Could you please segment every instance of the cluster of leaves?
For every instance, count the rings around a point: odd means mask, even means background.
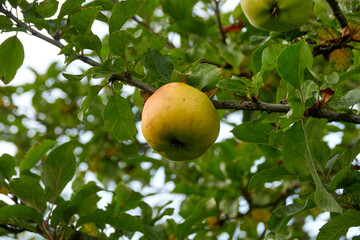
[[[304,118],[309,111],[315,112],[324,109],[347,114],[358,113],[355,107],[360,101],[360,12],[357,0],[346,1],[339,6],[350,23],[342,30],[326,0],[314,0],[314,11],[308,23],[298,30],[284,33],[267,32],[253,28],[243,14],[240,5],[230,12],[216,16],[218,4],[214,1],[180,0],[131,0],[116,2],[109,0],[67,0],[61,5],[55,0],[34,1],[16,0],[0,0],[0,29],[4,32],[26,32],[58,46],[68,65],[79,59],[90,65],[79,75],[68,73],[56,63],[50,65],[46,73],[35,73],[36,81],[19,86],[0,87],[0,138],[17,146],[16,156],[4,154],[0,157],[0,192],[7,201],[0,201],[0,234],[10,236],[27,230],[48,239],[117,239],[122,236],[153,240],[172,239],[214,239],[221,235],[231,238],[257,239],[265,236],[278,239],[309,238],[309,233],[302,231],[308,215],[314,218],[324,212],[330,212],[330,219],[319,232],[317,239],[340,239],[351,227],[360,225],[360,185],[359,162],[355,157],[360,153],[359,128],[353,123],[328,124],[327,119]],[[292,109],[288,113],[242,111],[240,124],[229,121],[235,110],[218,110],[223,122],[233,126],[233,138],[215,144],[205,155],[192,162],[172,162],[157,155],[142,141],[136,126],[140,120],[144,90],[171,82],[183,81],[207,93],[218,100],[247,100],[290,105]],[[20,36],[14,34],[0,45],[0,77],[4,84],[10,83],[25,58]],[[165,183],[173,184],[171,195],[183,197],[179,209],[173,209],[167,201],[151,207],[147,202],[148,197],[161,196],[159,191],[147,191],[156,172],[165,172]],[[16,97],[31,94],[30,114],[14,103]],[[108,26],[108,34],[101,40],[93,26],[94,22],[102,22]],[[339,141],[331,147],[323,140],[330,135],[336,135]],[[111,196],[107,206],[99,206],[103,193]],[[166,36],[177,36],[179,43],[171,43]],[[123,87],[127,82],[136,85],[136,90]],[[205,16],[201,16],[193,9],[200,9]],[[87,180],[95,174],[97,182]],[[258,226],[266,226],[263,232],[258,231]],[[218,26],[217,16],[224,27]],[[47,32],[47,37],[38,31]]]

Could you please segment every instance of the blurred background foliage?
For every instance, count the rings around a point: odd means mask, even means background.
[[[315,206],[314,199],[316,184],[303,163],[295,162],[284,166],[285,140],[300,136],[285,131],[290,128],[296,132],[297,119],[284,120],[284,114],[248,111],[218,110],[224,128],[230,128],[259,119],[274,129],[281,120],[284,127],[277,133],[273,144],[254,141],[242,141],[234,137],[224,138],[213,145],[209,151],[197,160],[186,162],[174,162],[160,157],[148,146],[139,131],[132,140],[119,141],[105,129],[103,111],[112,93],[119,94],[130,103],[136,126],[141,122],[142,98],[140,91],[121,82],[107,83],[109,75],[129,70],[134,78],[158,88],[167,81],[194,81],[194,85],[212,69],[221,69],[221,76],[214,74],[207,77],[219,76],[223,79],[239,79],[242,86],[216,85],[219,89],[215,98],[219,100],[249,100],[250,93],[263,102],[276,103],[291,97],[295,90],[282,79],[275,68],[262,72],[261,86],[253,91],[250,79],[260,71],[262,53],[265,47],[277,44],[289,46],[304,38],[312,48],[335,44],[341,34],[339,25],[326,0],[314,0],[313,13],[307,24],[298,30],[282,33],[262,31],[251,26],[242,12],[240,5],[228,12],[222,12],[219,16],[226,39],[221,38],[216,13],[226,1],[169,0],[129,1],[129,10],[123,9],[124,24],[119,35],[107,35],[101,39],[91,27],[94,20],[107,23],[123,21],[113,17],[115,2],[110,0],[76,1],[67,0],[63,6],[54,0],[38,1],[2,1],[1,5],[18,10],[21,19],[35,29],[43,30],[56,39],[60,37],[65,46],[61,51],[66,57],[66,64],[72,64],[79,54],[97,60],[101,65],[81,69],[85,75],[66,75],[66,65],[55,62],[50,64],[46,72],[35,72],[35,80],[21,85],[0,87],[0,139],[16,146],[14,158],[17,174],[11,178],[31,177],[42,182],[43,163],[49,159],[49,151],[71,140],[76,169],[68,186],[53,203],[51,198],[37,200],[47,202],[47,210],[40,213],[45,217],[51,215],[51,230],[57,230],[53,239],[196,239],[260,239],[266,236],[270,239],[314,239],[318,232],[307,225],[326,212]],[[340,236],[353,226],[351,219],[359,219],[360,199],[359,151],[359,125],[352,123],[327,123],[326,119],[308,118],[305,124],[312,156],[316,161],[316,167],[324,185],[344,210],[350,209],[347,228],[340,231]],[[317,95],[311,95],[306,103],[309,107],[317,101],[319,89],[332,88],[335,92],[333,99],[339,99],[360,86],[359,65],[360,3],[356,0],[339,1],[341,10],[351,22],[355,38],[347,43],[350,47],[314,56],[313,68],[305,73],[307,78],[316,83]],[[17,216],[5,217],[0,208],[0,235],[19,239],[23,236],[16,233],[26,230],[40,233],[33,238],[47,237],[44,227],[32,228],[32,222]],[[9,202],[29,206],[28,201],[20,202],[14,186],[4,172],[8,171],[3,163],[1,172],[4,182],[0,187],[5,202],[1,201],[0,207],[5,207]],[[25,31],[21,26],[7,26],[1,17],[0,24],[4,32]],[[32,153],[43,153],[33,158],[39,160],[28,168],[20,166]],[[158,78],[160,69],[169,74],[167,79]],[[10,162],[10,156],[3,154],[1,163]],[[206,84],[202,89],[209,92],[215,86]],[[325,228],[323,239],[332,232]],[[359,105],[352,104],[355,114]],[[331,213],[331,219],[336,219],[337,213]],[[337,111],[349,111],[338,106]],[[96,180],[98,188],[90,182]]]

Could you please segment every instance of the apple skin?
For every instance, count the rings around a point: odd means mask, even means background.
[[[270,31],[284,32],[296,29],[306,23],[312,11],[312,0],[241,0],[241,6],[246,17],[253,26],[259,29]]]
[[[142,121],[141,126],[143,135],[150,147],[161,155],[171,160],[180,161],[196,159],[205,153],[218,137],[220,126],[220,121],[216,109],[206,94],[195,88],[183,83],[174,82],[162,86],[152,95],[146,101],[142,114]]]

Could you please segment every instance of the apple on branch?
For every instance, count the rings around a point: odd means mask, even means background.
[[[259,29],[271,31],[283,32],[293,30],[298,28],[306,23],[312,11],[312,0],[241,0],[241,6],[246,17],[249,21],[251,25]]]
[[[142,114],[142,121],[141,126],[144,137],[150,146],[162,156],[175,161],[191,160],[199,157],[205,153],[218,137],[220,126],[220,121],[216,109],[207,95],[199,90],[184,83],[175,82],[167,84],[161,87],[152,95],[146,101]]]

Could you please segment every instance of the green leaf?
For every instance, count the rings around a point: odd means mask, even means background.
[[[84,0],[66,0],[62,5],[58,16],[58,20],[61,20],[64,16],[69,15],[78,9],[79,9],[82,3],[86,1]]]
[[[94,66],[96,67],[92,67],[87,70],[84,75],[86,76],[90,75],[93,78],[107,78],[113,75],[114,73],[113,71],[103,68],[103,66]]]
[[[20,178],[12,179],[9,185],[10,186],[10,190],[18,197],[28,205],[36,209],[39,213],[43,213],[46,209],[46,200],[44,191],[37,180],[36,181],[33,177],[27,176],[25,175]]]
[[[20,171],[28,170],[34,167],[39,160],[44,156],[46,152],[52,148],[56,143],[56,141],[52,140],[44,140],[44,141],[36,143],[29,149],[24,159],[21,161],[20,166]]]
[[[304,104],[303,104],[299,98],[295,98],[291,97],[288,100],[288,101],[291,107],[291,109],[287,112],[286,117],[291,120],[294,121],[301,119],[304,117],[304,113],[306,109]]]
[[[0,222],[7,224],[10,220],[18,218],[27,219],[36,221],[39,225],[42,221],[42,215],[32,208],[24,205],[9,205],[2,207],[0,213]]]
[[[275,67],[276,69],[278,59],[282,51],[285,47],[285,45],[278,44],[274,44],[265,48],[262,53],[262,61],[260,74],[262,75],[265,71],[274,69]]]
[[[360,211],[359,211],[352,209],[347,209],[349,210],[345,211],[343,215],[339,215],[333,218],[321,228],[319,233],[317,237],[317,240],[336,240],[341,239],[342,236],[346,235],[347,232],[350,227],[353,227],[360,226]]]
[[[88,6],[100,6],[104,7],[104,10],[111,11],[113,7],[116,4],[111,0],[95,0],[90,2],[89,2],[85,5]]]
[[[135,60],[138,60],[142,58],[146,52],[150,49],[154,49],[158,51],[159,51],[165,47],[166,45],[166,38],[162,37],[158,35],[153,34],[149,34],[143,38],[142,39],[141,43],[135,46],[136,52],[136,56]]]
[[[360,73],[360,65],[358,64],[359,65],[354,65],[349,68],[345,73],[342,73],[339,77],[339,82],[340,82],[346,79],[355,74],[356,74]]]
[[[342,155],[341,158],[342,166],[347,168],[348,167],[350,166],[352,162],[360,152],[360,140],[357,140],[357,141],[351,148],[346,150]]]
[[[111,96],[104,110],[104,120],[105,126],[108,132],[117,140],[124,141],[128,140],[133,139],[136,132],[136,128],[134,120],[134,115],[132,111],[131,106],[128,101],[120,96],[115,94],[116,95]]]
[[[39,15],[43,18],[47,18],[51,17],[57,12],[58,4],[59,4],[58,1],[54,0],[45,0],[41,2],[40,2],[38,6],[36,6],[36,9]]]
[[[258,96],[258,93],[260,89],[263,84],[264,80],[262,76],[263,75],[257,74],[253,75],[253,76],[251,80],[251,88],[249,90],[249,94],[252,95]]]
[[[87,49],[94,50],[98,56],[100,56],[102,45],[101,41],[99,37],[93,34],[89,34],[85,35],[79,35],[75,36],[72,38],[72,42],[74,45],[76,47],[80,49]]]
[[[77,75],[64,73],[62,75],[67,79],[71,81],[81,81],[79,80],[83,79],[86,74],[79,74]]]
[[[134,191],[130,188],[124,183],[120,181],[115,190],[116,199],[115,208],[114,214],[116,215],[121,211],[125,211],[136,208],[139,204],[141,201],[143,197],[140,193]]]
[[[152,218],[153,211],[151,207],[145,202],[143,202],[143,201],[139,203],[139,206],[141,210],[141,216],[142,220],[145,224],[149,224],[151,225],[153,223]]]
[[[103,87],[104,86],[97,85],[93,85],[95,86],[91,86],[89,90],[89,94],[86,96],[81,105],[81,113],[82,113],[79,118],[80,118],[81,121],[83,117],[88,109],[94,101],[98,95],[100,91]]]
[[[178,230],[178,239],[185,239],[185,237],[188,233],[191,228],[195,223],[203,221],[207,217],[215,214],[217,208],[215,198],[210,198],[212,199],[205,199],[198,202],[193,210],[191,215],[181,224],[179,225]]]
[[[7,17],[6,16],[0,15],[0,29],[4,30],[11,29],[13,26],[13,24],[11,20]]]
[[[128,32],[123,30],[119,30],[121,31],[112,32],[109,38],[109,47],[112,53],[113,53],[119,56],[125,57],[126,55],[126,50],[131,41],[135,40],[134,39],[134,37]]]
[[[77,12],[70,17],[71,25],[75,27],[80,33],[86,35],[90,33],[92,25],[95,19],[99,13],[102,8],[103,7],[89,7]]]
[[[7,204],[3,201],[0,200],[0,208],[5,207],[3,206],[8,206],[8,204]]]
[[[340,79],[339,76],[340,75],[336,72],[334,72],[326,76],[326,82],[330,84],[334,84],[334,85],[338,83]]]
[[[306,80],[301,86],[301,91],[303,98],[304,103],[307,99],[309,99],[314,96],[314,93],[319,93],[319,88],[315,82],[311,80]]]
[[[144,2],[143,0],[126,0],[128,1],[123,1],[116,3],[112,11],[112,13],[109,22],[109,32],[111,33],[120,30],[123,25],[132,17],[135,15],[137,10],[141,7]]]
[[[18,36],[12,36],[1,43],[0,48],[0,77],[2,81],[6,84],[7,84],[12,81],[15,76],[17,71],[21,66],[23,64],[24,58],[24,51],[23,46],[21,42],[17,37]]]
[[[74,214],[78,214],[79,216],[83,216],[89,214],[93,212],[97,209],[97,203],[100,199],[100,197],[96,193],[102,190],[99,186],[97,186],[95,182],[90,182],[85,185],[85,186],[81,188],[81,190],[72,196],[70,203],[67,210],[64,212],[63,217],[65,221],[67,223]]]
[[[0,156],[0,176],[1,176],[9,181],[11,177],[16,174],[15,169],[15,161],[14,157],[8,154],[4,154]]]
[[[329,187],[328,188],[329,191],[334,191],[340,188],[344,188],[349,187],[354,184],[359,184],[360,182],[360,172],[350,169],[343,169],[339,171],[332,180]]]
[[[154,223],[161,219],[165,216],[170,216],[174,214],[174,208],[166,208],[162,213],[155,218],[153,220]]]
[[[297,43],[284,49],[281,53],[278,59],[278,71],[279,75],[291,84],[296,88],[299,89],[304,80],[304,72],[307,67],[311,68],[313,64],[313,58],[311,50],[308,44],[304,40]]]
[[[248,90],[247,84],[250,84],[247,78],[242,78],[232,77],[231,79],[227,78],[222,78],[216,85],[217,88],[226,90],[226,91],[235,93],[236,94],[242,96],[246,96],[248,92],[247,90]]]
[[[237,138],[242,141],[248,142],[259,143],[267,144],[268,142],[268,136],[271,132],[275,130],[275,127],[272,126],[267,124],[262,123],[257,120],[253,120],[255,121],[244,122],[243,124],[239,125],[236,127],[231,131],[234,135]]]
[[[333,212],[342,213],[342,209],[341,207],[333,197],[325,188],[320,181],[320,179],[317,179],[313,177],[315,181],[316,187],[316,189],[314,199],[316,204],[321,210],[326,211]]]
[[[307,200],[305,204],[302,204],[296,203],[284,206],[282,206],[274,210],[271,214],[269,219],[267,223],[268,226],[271,231],[277,232],[281,231],[292,218],[298,214],[304,211],[312,208],[316,206],[315,205],[313,201],[309,200]]]
[[[48,197],[59,196],[62,191],[67,184],[73,177],[75,173],[76,166],[75,157],[73,151],[72,142],[70,141],[59,146],[50,152],[45,161],[43,165],[43,169],[41,173],[42,182],[44,183],[46,192]]]
[[[150,81],[149,85],[162,85],[171,81],[171,75],[174,69],[174,67],[170,59],[162,55],[161,53],[154,49],[150,49],[146,54],[144,64],[145,62],[145,68],[149,71]]]
[[[311,158],[311,154],[308,150],[306,156],[306,166],[308,170],[309,170],[315,183],[316,187],[314,198],[317,207],[324,211],[334,212],[342,214],[343,211],[341,206],[339,204],[334,198],[325,188],[321,181],[316,169],[315,164]],[[309,149],[309,146],[306,147]]]
[[[180,1],[174,0],[165,0],[163,3],[163,10],[173,18],[177,20],[181,20],[187,18],[191,18],[192,14],[192,10],[194,5],[195,5],[196,1],[192,0],[184,0]]]
[[[237,44],[225,45],[221,43],[217,46],[220,52],[221,57],[227,62],[231,65],[232,65],[234,69],[239,69],[241,62],[244,58],[244,56],[241,51],[238,45]]]
[[[282,155],[285,167],[288,171],[292,173],[308,175],[309,171],[306,165],[306,147],[305,136],[301,126],[299,123],[295,123],[283,136]]]
[[[360,87],[359,87],[349,91],[347,94],[340,98],[332,101],[329,104],[331,107],[336,109],[343,108],[347,108],[356,104],[360,103]]]
[[[166,235],[167,237],[166,231],[164,227],[164,225],[156,225],[154,226],[144,225],[144,235],[145,235],[147,239],[152,240],[162,240],[167,239]]]
[[[19,0],[8,0],[8,1],[13,8],[17,8],[18,4],[19,4]],[[5,4],[5,3],[6,2],[2,3]]]
[[[68,208],[70,204],[70,201],[64,201],[57,205],[53,212],[52,211],[51,218],[51,226],[55,227],[55,226],[59,225],[60,222],[64,222],[65,224],[64,217],[64,213]]]
[[[217,66],[209,64],[199,64],[192,69],[186,82],[188,84],[196,88],[201,89],[205,88],[205,87],[210,90],[216,87],[216,85],[220,79],[221,75],[222,69],[217,67]]]
[[[264,45],[258,47],[253,53],[251,59],[252,68],[254,73],[259,73],[261,69],[262,65],[262,53],[264,49],[268,46],[268,44],[264,44]]]
[[[288,176],[289,176],[293,175],[285,169],[287,168],[281,167],[274,167],[270,169],[266,169],[256,173],[255,175],[251,177],[248,187],[249,189],[250,190],[254,188],[259,185],[269,182],[272,182],[282,180]]]
[[[114,217],[110,213],[100,210],[97,211],[87,216],[81,217],[80,218],[77,223],[77,227],[78,227],[87,223],[108,224],[118,230],[132,231],[136,231],[143,232],[143,226],[140,220],[140,218],[133,216],[130,215],[126,213],[120,213],[118,216]]]
[[[167,29],[168,31],[188,33],[200,36],[201,37],[205,37],[211,34],[211,27],[215,26],[215,21],[211,20],[206,22],[206,21],[201,18],[192,18],[184,19],[184,18],[174,23]],[[227,57],[229,61],[235,62],[239,56],[236,56],[237,53],[240,53],[239,48],[240,47],[233,48],[222,45],[220,48],[222,48],[223,57]],[[235,59],[231,59],[231,57],[235,57]],[[233,51],[235,52],[230,52]]]

